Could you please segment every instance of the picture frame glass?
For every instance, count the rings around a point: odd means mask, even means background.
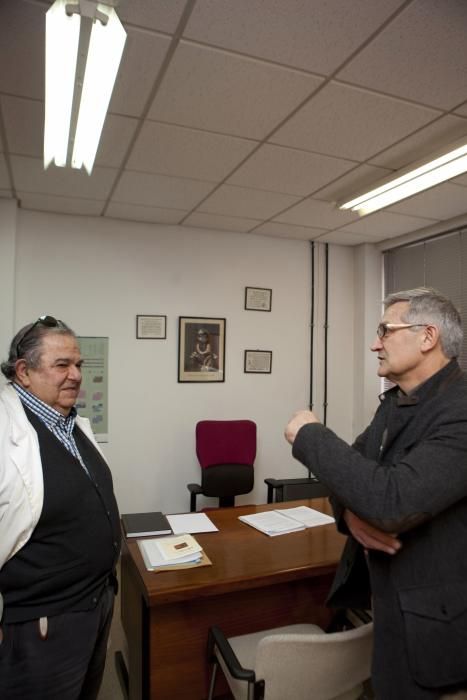
[[[245,287],[245,309],[258,311],[269,312],[271,311],[272,297],[272,289],[252,287]]]
[[[189,317],[179,317],[179,343],[178,382],[223,382],[225,367],[225,330],[226,322],[225,318]]]
[[[136,339],[166,339],[166,315],[137,315],[136,320]]]
[[[272,367],[272,351],[264,350],[245,350],[244,365],[244,373],[271,373]]]

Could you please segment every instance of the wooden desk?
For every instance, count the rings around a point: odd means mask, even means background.
[[[206,664],[206,646],[208,627],[217,623],[228,636],[299,622],[313,622],[325,627],[331,615],[323,604],[346,538],[336,532],[334,524],[309,529],[276,537],[268,537],[238,520],[239,515],[298,505],[306,505],[329,513],[327,498],[277,504],[219,509],[207,513],[220,531],[194,535],[214,565],[169,572],[147,572],[135,539],[127,540],[124,544],[121,575],[122,621],[129,645],[129,700],[203,700],[207,695],[209,669]],[[219,677],[218,688],[223,691]]]

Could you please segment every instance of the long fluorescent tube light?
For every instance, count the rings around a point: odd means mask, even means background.
[[[113,7],[95,0],[79,0],[79,4],[64,0],[56,0],[46,14],[46,97],[44,143],[44,168],[53,162],[61,168],[68,164],[77,169],[83,167],[91,174],[102,130],[126,39],[126,33]]]
[[[65,0],[58,0],[49,9],[46,14],[46,51],[45,112],[44,141],[44,167],[47,168],[53,160],[57,166],[62,167],[66,166],[68,144],[79,38],[80,20],[78,15],[67,15],[65,9]]]
[[[378,210],[446,181],[467,171],[467,145],[465,137],[461,142],[457,142],[452,150],[436,157],[430,161],[400,171],[396,176],[384,181],[381,185],[359,196],[338,205],[340,209],[356,211],[362,216]]]

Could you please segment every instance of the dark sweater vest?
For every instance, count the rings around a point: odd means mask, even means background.
[[[114,495],[110,470],[94,446],[76,425],[73,434],[80,454],[89,472],[89,477],[80,463],[39,419],[25,407],[27,417],[38,434],[44,481],[44,504],[39,521],[26,545],[8,561],[0,572],[0,587],[5,603],[4,618],[5,622],[16,622],[67,612],[90,610],[95,607],[104,588],[112,579],[120,550],[121,536],[118,510]]]

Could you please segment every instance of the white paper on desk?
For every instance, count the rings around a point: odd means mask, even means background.
[[[218,530],[218,529],[205,513],[189,513],[185,514],[166,515],[167,518],[174,534],[213,532]]]
[[[240,520],[253,527],[270,536],[275,536],[306,529],[305,525],[299,522],[295,519],[290,518],[285,515],[279,510],[265,511],[248,515],[238,516]]]
[[[282,509],[279,512],[298,521],[307,527],[312,527],[331,523],[335,522],[334,518],[331,516],[305,506],[299,506],[290,508]]]

